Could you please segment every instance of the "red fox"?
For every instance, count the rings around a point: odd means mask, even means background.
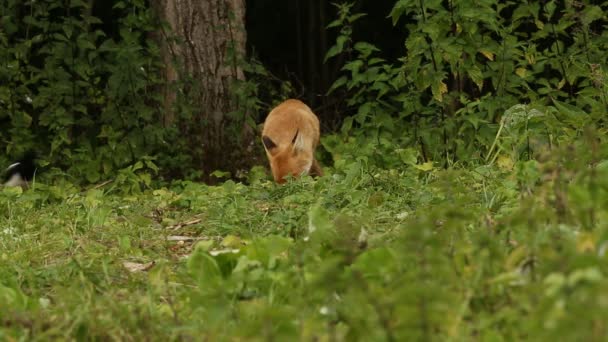
[[[318,118],[307,105],[297,99],[289,99],[274,108],[268,115],[263,126],[262,139],[274,179],[279,184],[286,182],[285,177],[289,175],[296,177],[308,174],[312,176],[322,176],[322,171],[314,156],[315,150],[319,142],[320,134],[320,126]]]

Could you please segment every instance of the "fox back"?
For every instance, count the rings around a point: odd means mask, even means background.
[[[289,175],[296,177],[303,175],[322,176],[322,171],[314,156],[315,150],[319,142],[320,134],[320,127],[318,118],[307,105],[298,100],[290,99],[277,106],[270,112],[265,121],[262,134],[262,140],[270,165],[274,180],[280,184],[285,182],[285,177]]]

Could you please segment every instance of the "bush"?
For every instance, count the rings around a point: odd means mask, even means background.
[[[511,107],[520,104],[535,108],[553,122],[557,121],[559,125],[551,125],[570,139],[581,135],[583,127],[592,123],[604,125],[604,115],[608,107],[608,88],[605,52],[608,47],[607,21],[603,13],[608,9],[606,4],[597,5],[590,1],[563,4],[554,1],[499,4],[490,1],[472,2],[398,0],[390,13],[394,25],[404,25],[408,31],[403,57],[394,62],[381,59],[382,52],[369,42],[354,42],[351,37],[362,14],[352,12],[352,3],[339,5],[339,17],[327,27],[340,27],[340,34],[326,59],[343,53],[349,60],[343,67],[343,74],[333,85],[331,91],[345,91],[356,114],[346,119],[342,127],[341,139],[356,147],[358,155],[372,158],[381,167],[391,167],[403,162],[401,150],[413,147],[420,162],[434,161],[444,166],[488,158],[495,145],[503,114]],[[324,144],[333,150],[337,137],[329,137]],[[554,142],[562,140],[554,135]]]

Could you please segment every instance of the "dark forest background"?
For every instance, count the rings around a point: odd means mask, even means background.
[[[329,1],[319,0],[307,1],[303,0],[287,1],[261,0],[247,2],[247,16],[248,52],[259,59],[274,75],[283,80],[290,81],[295,88],[296,96],[306,101],[322,118],[324,129],[335,130],[339,125],[346,109],[344,105],[345,100],[344,96],[326,96],[327,92],[333,83],[340,75],[340,70],[348,56],[342,55],[337,59],[324,62],[325,55],[337,38],[339,31],[326,29],[327,25],[338,16],[338,8]],[[382,1],[356,1],[352,11],[368,14],[358,22],[353,32],[353,40],[374,42],[387,60],[395,61],[405,53],[404,38],[406,30],[401,26],[395,27],[387,17],[395,2],[384,0]]]

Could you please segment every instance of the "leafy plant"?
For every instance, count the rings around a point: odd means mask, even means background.
[[[516,105],[548,107],[551,114],[561,120],[566,118],[580,130],[592,120],[599,123],[606,110],[604,72],[605,57],[602,51],[606,43],[606,31],[601,28],[605,20],[601,15],[603,6],[586,1],[563,5],[553,1],[545,3],[497,4],[490,2],[454,2],[401,0],[396,2],[390,14],[393,24],[405,26],[408,32],[404,42],[405,50],[403,57],[395,61],[383,60],[381,51],[369,42],[352,42],[353,23],[362,16],[352,12],[352,4],[340,4],[338,18],[329,27],[342,27],[336,43],[329,51],[326,59],[343,52],[350,59],[342,68],[344,75],[335,81],[330,91],[341,90],[349,94],[349,104],[358,112],[344,121],[341,134],[353,136],[357,146],[371,145],[369,149],[382,156],[374,160],[382,166],[396,165],[391,153],[394,149],[417,148],[420,161],[438,160],[445,166],[486,156],[494,150],[498,130],[504,133],[501,118],[504,112]]]
[[[47,336],[93,338],[109,337],[138,338],[153,334],[164,339],[203,336],[218,339],[284,338],[391,339],[552,338],[558,336],[592,339],[603,336],[605,303],[597,298],[604,296],[606,233],[603,223],[608,215],[608,151],[603,146],[605,136],[588,129],[575,144],[556,146],[551,155],[542,161],[517,159],[514,172],[497,163],[447,170],[436,168],[424,172],[412,167],[391,170],[371,169],[363,163],[337,164],[334,175],[315,180],[305,177],[280,186],[262,180],[248,186],[230,181],[216,187],[182,180],[166,188],[139,188],[141,172],[153,166],[144,160],[141,169],[123,171],[128,176],[112,190],[62,187],[63,192],[41,185],[24,192],[11,187],[0,192],[0,258],[7,261],[0,264],[0,335],[11,338]],[[510,114],[523,119],[528,112],[523,107]]]
[[[149,37],[156,19],[152,11],[144,1],[116,2],[112,8],[117,29],[115,33],[102,30],[102,22],[91,14],[90,2],[72,1],[65,5],[61,2],[46,0],[32,2],[8,1],[0,5],[2,20],[0,32],[0,124],[2,128],[0,137],[5,143],[5,153],[14,158],[29,149],[36,149],[44,162],[64,170],[74,178],[93,183],[106,179],[115,172],[149,156],[156,156],[166,175],[179,168],[188,169],[184,156],[188,152],[177,130],[164,127],[157,90],[163,81],[158,77],[162,68],[157,43]]]

